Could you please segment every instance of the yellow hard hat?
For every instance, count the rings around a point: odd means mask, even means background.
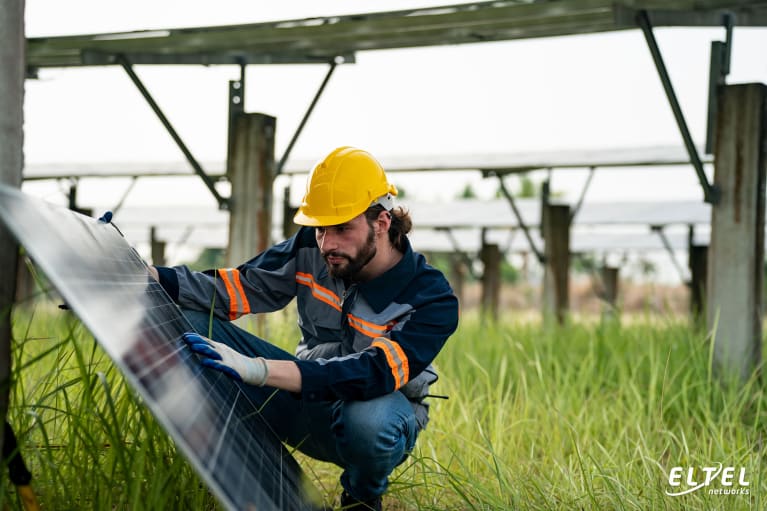
[[[356,148],[345,146],[336,149],[314,166],[308,178],[306,193],[294,218],[296,224],[308,226],[328,226],[342,224],[361,214],[379,199],[388,197],[390,204],[392,196],[397,196],[397,188],[388,182],[384,169],[370,153]]]

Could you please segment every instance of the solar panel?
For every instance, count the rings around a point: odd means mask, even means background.
[[[237,383],[220,373],[203,368],[181,340],[181,334],[193,329],[159,284],[150,277],[145,263],[113,226],[30,197],[15,189],[0,185],[0,217],[120,369],[211,490],[227,509],[276,509],[311,510],[313,488],[296,462]]]

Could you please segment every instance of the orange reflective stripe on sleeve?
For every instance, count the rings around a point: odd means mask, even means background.
[[[240,271],[234,268],[232,271],[235,288],[239,294],[240,300],[242,307],[240,315],[249,314],[251,311],[249,303],[242,285],[240,275]]]
[[[377,338],[391,330],[391,327],[387,325],[378,325],[364,320],[351,314],[347,314],[347,319],[350,326],[362,334],[372,338]]]
[[[240,272],[236,269],[219,269],[218,273],[221,277],[224,283],[230,301],[229,312],[229,319],[233,320],[251,311],[240,280]]]
[[[316,283],[313,276],[307,273],[296,272],[296,282],[311,289],[312,296],[317,299],[329,305],[335,309],[341,312],[341,305],[339,297],[332,291]]]
[[[236,295],[232,284],[229,278],[225,269],[219,269],[218,272],[224,282],[225,286],[230,302],[229,319],[232,320],[237,318],[234,312],[236,309]]]
[[[395,385],[394,390],[398,389],[409,381],[409,363],[406,355],[398,343],[390,339],[379,337],[370,346],[379,348],[384,354],[391,370]]]

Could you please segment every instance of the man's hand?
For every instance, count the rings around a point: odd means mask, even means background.
[[[191,350],[201,356],[201,365],[221,371],[235,379],[251,385],[263,386],[269,375],[269,368],[264,358],[258,357],[252,358],[241,354],[224,344],[219,343],[193,332],[188,332],[183,334],[182,338],[189,346]]]

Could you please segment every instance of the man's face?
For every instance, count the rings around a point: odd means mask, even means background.
[[[347,280],[354,280],[359,273],[373,258],[376,254],[375,237],[373,228],[367,221],[364,215],[360,215],[345,223],[333,226],[315,228],[316,239],[322,256],[326,262],[330,276]]]

